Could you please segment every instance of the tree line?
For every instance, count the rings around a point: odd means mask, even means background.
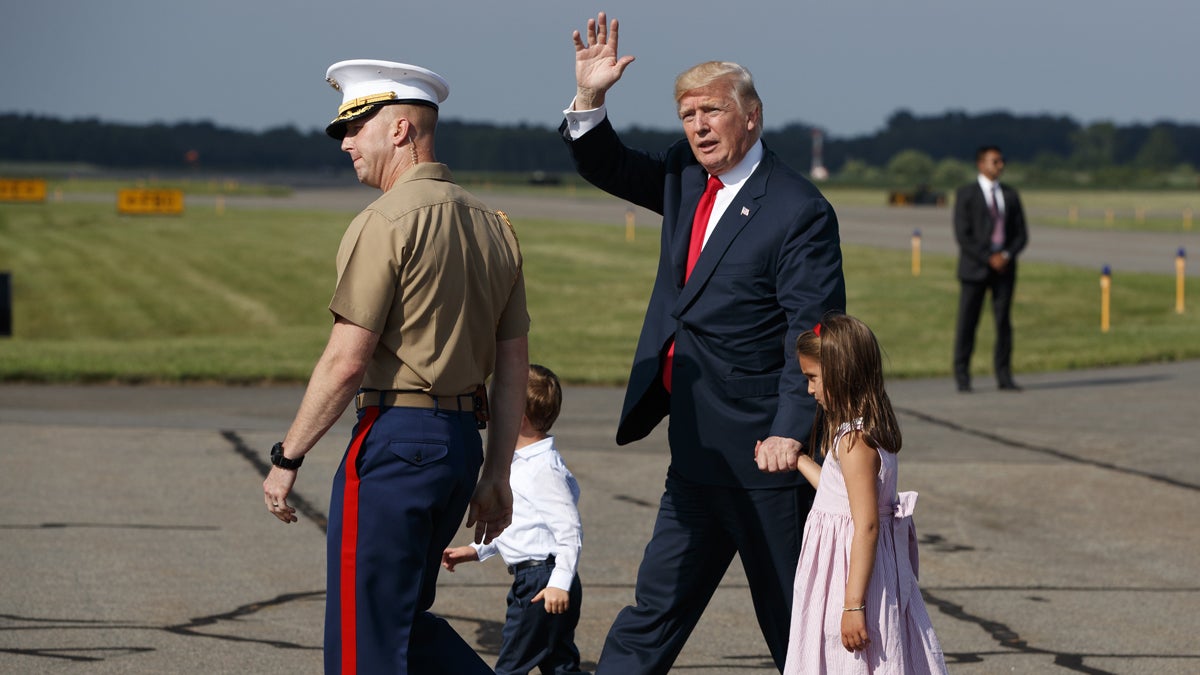
[[[1196,187],[1196,167],[1200,166],[1200,124],[1164,121],[1151,124],[1080,123],[1066,116],[951,112],[921,116],[902,109],[892,114],[879,131],[847,138],[825,137],[822,162],[835,180],[856,184],[926,183],[945,186],[972,174],[974,149],[984,143],[1002,146],[1012,170],[1034,183]],[[343,152],[320,130],[304,131],[288,126],[255,132],[220,127],[208,121],[133,125],[91,119],[67,120],[44,116],[0,113],[0,162],[79,163],[115,169],[168,169],[192,167],[212,171],[341,171],[347,166]],[[437,157],[459,171],[529,172],[567,173],[573,169],[555,127],[524,124],[508,125],[443,119],[439,125]],[[765,143],[791,165],[807,172],[812,166],[812,126],[798,122],[764,132]],[[634,126],[619,131],[628,145],[658,151],[681,137],[681,131],[647,129]]]

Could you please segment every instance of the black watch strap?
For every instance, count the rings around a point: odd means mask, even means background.
[[[295,470],[299,469],[303,462],[304,458],[300,457],[295,459],[291,459],[284,456],[282,442],[276,442],[271,450],[270,457],[272,465],[288,470]]]

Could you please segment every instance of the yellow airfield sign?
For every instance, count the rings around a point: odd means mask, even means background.
[[[183,191],[176,189],[123,189],[118,191],[117,200],[117,209],[120,214],[154,215],[161,214],[181,214],[183,210]]]
[[[47,187],[45,179],[10,179],[0,178],[0,201],[15,202],[40,202],[45,201],[47,193]]]

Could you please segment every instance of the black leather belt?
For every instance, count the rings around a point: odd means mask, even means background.
[[[531,568],[545,566],[554,566],[556,556],[550,555],[546,560],[526,560],[507,567],[509,575],[515,575],[516,572]]]

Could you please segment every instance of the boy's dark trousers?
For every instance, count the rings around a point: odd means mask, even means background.
[[[578,575],[573,579],[569,594],[569,608],[563,614],[550,614],[545,611],[544,600],[536,603],[530,601],[546,586],[555,567],[551,561],[548,565],[529,567],[515,571],[513,583],[507,598],[508,608],[502,635],[502,644],[495,669],[497,675],[525,675],[536,670],[545,675],[564,673],[579,673],[580,655],[574,641],[575,630],[580,616],[582,589]]]

